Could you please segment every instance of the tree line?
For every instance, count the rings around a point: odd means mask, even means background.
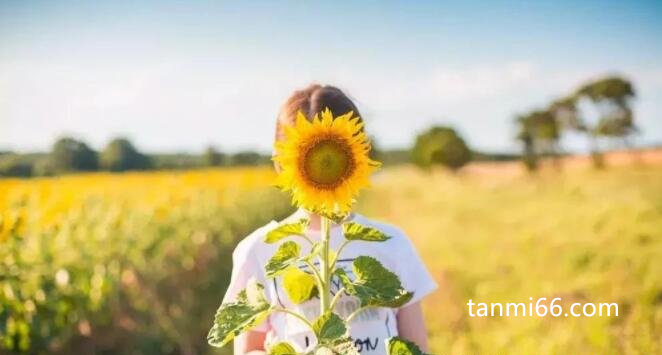
[[[617,76],[609,76],[585,83],[569,94],[560,97],[547,105],[516,116],[515,121],[517,128],[516,140],[522,144],[522,154],[505,154],[478,152],[472,149],[455,129],[449,126],[435,125],[417,135],[413,146],[407,149],[381,150],[373,137],[372,157],[386,165],[413,163],[425,170],[437,165],[456,171],[471,161],[504,161],[520,159],[530,171],[537,170],[541,158],[549,157],[559,165],[562,152],[560,141],[565,132],[578,132],[585,136],[590,144],[594,165],[599,168],[605,165],[599,141],[607,139],[618,141],[631,148],[631,137],[639,131],[635,124],[631,104],[635,96],[634,86],[628,80]],[[99,153],[82,141],[69,137],[57,139],[49,153],[37,154],[24,154],[0,153],[0,176],[46,176],[74,172],[97,171],[112,171],[182,169],[229,166],[252,166],[272,163],[269,155],[254,151],[226,154],[211,146],[200,154],[143,154],[126,138],[114,138]]]
[[[477,152],[468,147],[465,141],[451,126],[434,126],[418,135],[410,152],[411,161],[422,168],[429,168],[435,165],[444,166],[455,172],[472,160],[477,161],[485,160],[494,161],[521,159],[528,170],[533,171],[537,169],[541,158],[550,156],[557,167],[561,165],[560,157],[564,154],[559,144],[563,134],[567,132],[581,133],[588,140],[593,163],[596,168],[604,167],[604,159],[600,143],[605,140],[620,143],[627,148],[632,148],[632,137],[640,131],[635,124],[633,112],[631,105],[635,97],[634,85],[626,79],[618,76],[606,76],[583,84],[569,94],[560,97],[550,103],[545,107],[537,108],[516,116],[517,132],[516,139],[522,143],[522,151],[520,155],[506,154],[488,154]]]
[[[175,153],[171,154],[146,154],[139,151],[128,138],[116,138],[112,140],[100,151],[96,151],[83,141],[72,137],[61,137],[53,144],[50,151],[46,153],[17,154],[10,152],[0,152],[0,176],[24,177],[39,176],[48,176],[78,172],[108,171],[113,172],[118,172],[144,170],[165,170],[228,166],[251,166],[269,163],[271,156],[251,151],[244,151],[231,154],[226,154],[211,146],[207,147],[202,154]]]
[[[255,151],[243,151],[230,154],[222,152],[213,146],[209,146],[201,153],[146,154],[138,150],[132,142],[124,137],[111,140],[101,151],[96,151],[83,141],[72,137],[62,137],[53,144],[49,152],[39,153],[18,154],[10,152],[0,152],[0,176],[13,177],[51,176],[70,173],[102,171],[117,172],[144,170],[171,170],[213,167],[254,166],[271,164],[270,155]],[[495,154],[472,151],[461,137],[453,128],[444,126],[435,126],[418,135],[414,146],[409,149],[381,149],[373,137],[372,157],[386,165],[394,165],[412,162],[424,168],[429,168],[435,165],[443,165],[453,170],[457,170],[471,160],[516,160],[518,155],[508,154]]]
[[[567,132],[575,132],[584,135],[589,142],[592,159],[594,166],[599,168],[604,166],[604,160],[600,144],[602,140],[620,141],[626,148],[631,148],[631,137],[639,131],[634,122],[634,117],[631,105],[635,95],[634,85],[626,79],[618,76],[609,76],[585,83],[569,94],[560,97],[547,105],[516,116],[515,121],[518,128],[516,139],[522,143],[522,161],[529,170],[537,170],[541,157],[552,157],[556,164],[560,164],[559,157],[561,153],[560,140],[563,134]]]

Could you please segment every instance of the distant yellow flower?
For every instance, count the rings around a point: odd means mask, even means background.
[[[284,139],[276,143],[274,161],[281,167],[275,183],[283,190],[291,192],[294,204],[308,210],[329,215],[343,214],[348,212],[359,190],[369,185],[369,175],[381,164],[369,158],[370,144],[362,127],[359,117],[355,117],[352,112],[334,118],[332,112],[326,108],[320,115],[315,115],[312,121],[308,121],[304,114],[299,112],[294,126],[286,127]]]

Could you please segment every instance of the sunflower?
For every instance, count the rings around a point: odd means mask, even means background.
[[[353,202],[361,189],[369,185],[369,175],[381,164],[369,158],[370,144],[363,129],[363,123],[351,112],[334,118],[332,113],[328,108],[309,121],[303,113],[299,111],[294,125],[285,128],[285,138],[276,143],[274,161],[281,167],[275,184],[283,190],[291,192],[294,204],[307,210],[330,216],[346,215],[350,210]]]

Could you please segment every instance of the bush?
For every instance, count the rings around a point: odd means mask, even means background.
[[[17,155],[11,154],[8,154],[0,156],[0,176],[9,177],[28,177],[32,176],[33,169],[32,164],[24,159]]]
[[[265,165],[270,163],[270,157],[251,151],[242,151],[244,152],[239,152],[235,154],[231,157],[231,166],[250,166]]]
[[[56,171],[51,160],[47,157],[35,160],[32,170],[33,176],[51,176],[55,175]]]
[[[209,146],[205,151],[203,155],[203,164],[210,167],[217,166],[225,165],[226,161],[226,156],[222,153],[217,150],[213,147]]]
[[[93,171],[98,169],[98,154],[85,143],[70,137],[65,137],[57,140],[53,146],[51,154],[52,167],[59,172],[84,171]]]
[[[470,161],[472,155],[470,150],[463,139],[458,135],[453,128],[436,126],[417,136],[415,144],[412,150],[412,158],[415,164],[424,168],[429,168],[434,165],[442,165],[455,171],[463,166]]]
[[[116,138],[108,144],[101,154],[101,165],[103,169],[114,171],[141,170],[148,169],[150,165],[148,157],[139,152],[130,141],[124,138]]]

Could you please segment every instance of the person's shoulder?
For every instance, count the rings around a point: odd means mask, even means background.
[[[302,217],[300,212],[295,212],[295,213],[279,221],[272,220],[268,223],[258,228],[251,233],[239,242],[235,248],[234,254],[240,256],[245,256],[249,255],[256,256],[262,253],[262,251],[269,251],[274,248],[274,245],[264,243],[264,239],[267,233],[280,225],[293,222]]]
[[[265,245],[263,241],[267,233],[278,225],[278,222],[272,220],[268,223],[258,228],[251,233],[240,241],[236,246],[233,253],[234,257],[241,256],[253,255],[259,250],[257,249],[262,249]]]
[[[399,227],[389,223],[357,214],[354,220],[354,222],[358,223],[365,226],[370,227],[377,229],[385,234],[390,237],[388,243],[398,243],[398,244],[410,242],[409,238],[405,232]]]

